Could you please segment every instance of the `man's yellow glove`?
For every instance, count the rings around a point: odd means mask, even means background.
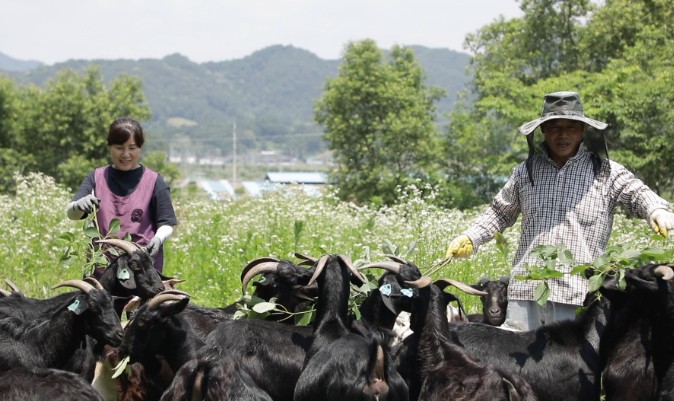
[[[674,229],[674,213],[668,211],[664,209],[657,209],[652,212],[649,218],[649,223],[651,227],[655,232],[660,234],[666,238],[668,234],[668,231]]]
[[[458,257],[463,258],[471,256],[473,253],[473,244],[470,238],[466,235],[462,234],[453,239],[449,245],[447,251],[445,258],[449,258]]]

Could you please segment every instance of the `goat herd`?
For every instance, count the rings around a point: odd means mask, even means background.
[[[252,281],[257,297],[273,299],[292,312],[311,299],[315,309],[312,326],[297,326],[287,320],[233,319],[236,304],[217,309],[190,304],[190,295],[173,287],[173,282],[157,273],[148,254],[130,242],[106,239],[106,245],[123,251],[99,279],[68,280],[54,286],[76,289],[48,299],[30,299],[8,280],[11,291],[0,290],[0,401],[179,400],[316,401],[347,400],[668,400],[674,398],[674,304],[672,298],[673,265],[651,264],[624,271],[624,280],[609,276],[598,291],[587,295],[586,306],[576,320],[546,325],[532,332],[514,332],[499,328],[503,315],[503,279],[491,285],[502,290],[485,292],[489,284],[467,285],[451,279],[430,280],[413,264],[396,257],[355,268],[347,256],[336,254],[314,258],[298,254],[298,263],[266,257],[252,261],[241,273],[243,293]],[[484,314],[482,322],[456,321],[447,317],[448,304],[459,299],[449,291],[451,287],[483,298]],[[350,286],[365,283],[364,270],[376,268],[382,271],[378,284],[360,305],[357,319],[349,310]],[[397,318],[409,315],[409,336],[396,336]],[[112,367],[125,360],[129,362],[124,373],[114,376]],[[120,316],[133,309],[132,317],[123,329]]]

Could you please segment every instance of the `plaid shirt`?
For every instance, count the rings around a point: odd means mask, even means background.
[[[464,233],[472,240],[475,250],[482,244],[492,239],[496,232],[500,232],[513,225],[521,213],[521,234],[517,251],[514,258],[508,294],[510,299],[523,300],[534,300],[534,290],[539,282],[516,280],[514,276],[527,274],[526,266],[540,264],[541,260],[530,252],[538,245],[563,245],[571,252],[575,261],[579,263],[591,262],[603,254],[611,234],[614,210],[618,203],[624,205],[629,212],[646,220],[654,210],[659,208],[670,209],[669,203],[657,195],[623,166],[613,161],[603,160],[599,174],[595,177],[590,153],[581,149],[560,168],[545,154],[534,155],[532,166],[534,186],[530,183],[524,162],[514,168],[511,177],[495,197],[491,206],[472,223]],[[587,280],[579,275],[565,274],[562,278],[548,280],[550,291],[549,301],[581,306],[587,292]],[[572,266],[558,265],[559,269],[565,273],[571,272]]]

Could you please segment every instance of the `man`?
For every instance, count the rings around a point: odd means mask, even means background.
[[[522,125],[518,130],[528,138],[529,154],[527,160],[514,168],[509,180],[494,198],[490,207],[482,214],[460,235],[451,242],[447,251],[447,257],[467,257],[476,252],[479,246],[514,224],[521,213],[521,233],[511,272],[507,316],[503,328],[518,330],[530,330],[554,321],[574,318],[576,308],[583,303],[587,290],[587,280],[580,275],[565,274],[562,278],[549,280],[550,292],[549,301],[542,308],[534,299],[534,290],[539,281],[515,280],[514,276],[527,275],[527,266],[541,264],[537,256],[530,252],[539,245],[562,245],[571,252],[577,263],[589,263],[604,253],[611,233],[615,206],[622,204],[631,213],[648,221],[653,230],[665,236],[674,226],[674,214],[670,212],[670,204],[656,194],[623,166],[583,147],[585,128],[589,125],[600,132],[606,128],[607,124],[585,116],[579,93],[566,91],[545,94],[541,117]],[[533,137],[538,126],[545,138],[540,148],[535,147]],[[569,273],[573,266],[558,266],[563,273]]]

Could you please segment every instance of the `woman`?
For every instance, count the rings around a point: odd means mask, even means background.
[[[73,220],[83,219],[96,210],[99,229],[102,236],[112,236],[123,239],[129,234],[133,242],[146,248],[150,255],[154,256],[156,269],[161,272],[163,268],[163,243],[173,234],[173,227],[178,223],[170,196],[170,188],[158,173],[140,164],[141,150],[144,143],[144,135],[141,125],[134,119],[122,116],[110,125],[107,140],[111,161],[110,165],[97,168],[85,177],[79,189],[67,207],[67,216]],[[120,220],[120,230],[116,233],[108,233],[109,224],[115,217]],[[96,276],[103,272],[98,270]]]

